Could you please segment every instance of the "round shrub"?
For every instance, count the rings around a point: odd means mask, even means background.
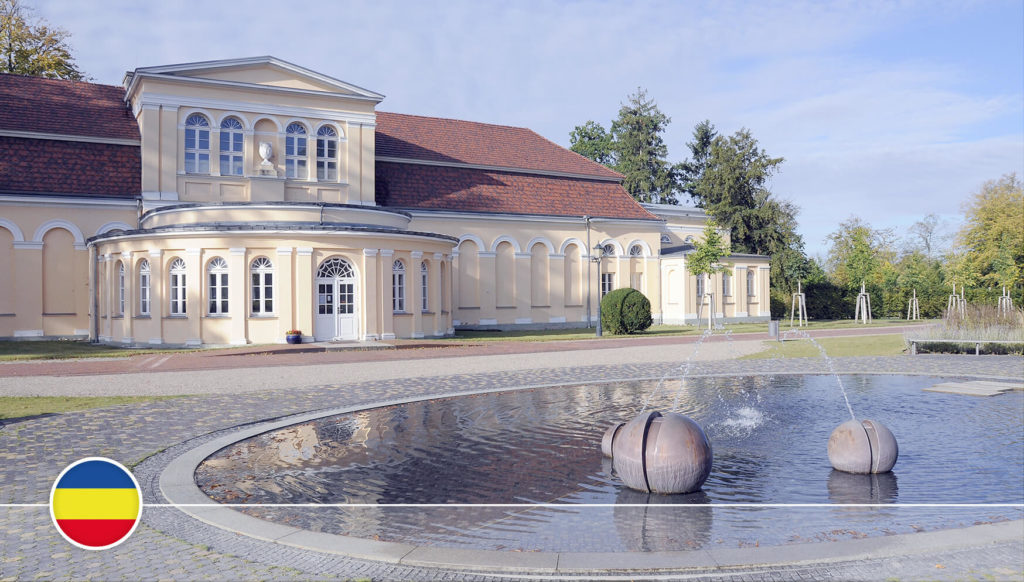
[[[601,304],[602,313],[601,320],[603,330],[612,334],[633,334],[648,329],[652,324],[650,302],[640,291],[630,288],[622,288],[611,291],[603,298]]]

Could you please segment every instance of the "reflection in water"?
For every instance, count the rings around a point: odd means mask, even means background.
[[[828,478],[828,494],[831,501],[838,504],[853,504],[896,503],[898,494],[898,486],[896,474],[892,472],[876,474],[855,474],[838,471],[833,469]]]
[[[713,509],[708,505],[712,500],[702,491],[678,495],[663,495],[622,488],[616,496],[616,506],[613,511],[615,528],[624,548],[630,551],[670,551],[682,548],[695,549],[704,547],[712,535]],[[623,507],[620,505],[632,505],[657,504],[643,507]],[[661,507],[665,504],[673,504],[679,507]]]
[[[947,511],[909,513],[907,509],[828,508],[798,512],[792,509],[699,507],[641,508],[613,507],[649,497],[623,487],[599,449],[605,427],[633,416],[657,382],[618,382],[606,384],[557,387],[436,400],[359,412],[299,424],[239,442],[212,455],[196,470],[196,482],[215,501],[239,503],[370,503],[371,508],[253,508],[248,513],[306,529],[387,540],[461,547],[560,551],[641,549],[664,550],[749,543],[790,543],[845,531],[874,536],[908,530],[909,526],[933,528],[1021,515],[1019,510],[962,515]],[[852,404],[860,415],[884,422],[900,440],[899,492],[895,474],[855,475],[835,472],[827,461],[828,434],[846,415],[846,405],[827,376],[748,377],[685,379],[685,386],[670,385],[651,401],[651,409],[668,410],[679,393],[680,411],[704,426],[715,455],[711,474],[698,494],[683,496],[650,496],[659,503],[825,503],[946,503],[1024,503],[1024,459],[1019,428],[1024,422],[1024,392],[983,399],[921,391],[939,379],[890,376],[847,377]],[[524,504],[517,507],[388,508],[394,503],[435,504],[481,503]],[[535,502],[556,503],[558,507],[535,507]],[[580,508],[578,504],[608,504],[599,508]]]

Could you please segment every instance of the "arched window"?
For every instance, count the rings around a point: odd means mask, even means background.
[[[138,267],[139,275],[139,315],[144,316],[150,315],[150,293],[151,269],[149,261],[144,259],[140,262]]]
[[[259,257],[252,262],[250,269],[251,277],[251,303],[253,315],[267,315],[273,313],[273,265],[267,257]]]
[[[429,270],[427,262],[421,262],[420,271],[421,299],[421,312],[429,312]]]
[[[317,278],[349,278],[354,277],[354,273],[349,263],[342,259],[338,258],[333,258],[323,262],[318,269],[317,274]]]
[[[170,304],[170,315],[186,315],[186,266],[184,261],[180,258],[175,258],[171,263],[169,268]]]
[[[200,114],[192,114],[186,119],[185,126],[185,172],[191,174],[210,174],[210,124],[206,117]]]
[[[285,165],[287,178],[302,179],[307,179],[307,131],[300,123],[291,123],[286,129]]]
[[[321,126],[317,132],[317,179],[335,181],[338,179],[337,159],[337,146],[338,142],[336,130],[329,126]]]
[[[754,274],[753,270],[748,269],[746,278],[747,280],[747,293],[748,297],[753,297],[756,295],[755,290],[754,278]]]
[[[693,236],[689,236],[685,237],[684,242],[686,244],[691,245],[695,242]]]
[[[224,314],[228,313],[228,266],[225,260],[220,257],[216,257],[209,262],[207,270],[208,274],[208,313],[212,315],[217,314]]]
[[[603,255],[606,257],[612,257],[616,256],[616,250],[614,244],[609,243],[602,246]]]
[[[724,271],[722,277],[722,293],[723,297],[728,297],[732,295],[731,282],[731,275],[728,271]]]
[[[642,245],[635,244],[630,247],[629,252],[629,256],[634,257],[642,257],[644,253]]]
[[[393,263],[393,312],[405,312],[405,267],[401,260],[395,260]]]
[[[220,141],[220,175],[230,175],[239,176],[243,175],[243,128],[241,123],[237,118],[230,117],[223,120],[221,124]]]
[[[118,271],[118,295],[117,314],[123,316],[125,312],[125,286],[126,270],[123,262],[118,261],[117,265]]]
[[[671,242],[671,237],[667,234],[662,234],[660,238],[660,242],[663,244],[670,244]]]

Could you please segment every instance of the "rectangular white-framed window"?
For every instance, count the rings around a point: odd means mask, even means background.
[[[705,296],[705,275],[701,274],[696,276],[696,296],[699,298]]]
[[[602,297],[613,290],[614,286],[614,273],[601,273],[601,295]]]
[[[304,126],[298,123],[291,123],[286,130],[285,162],[286,170],[286,178],[306,180],[307,176],[308,153],[307,150],[307,132]]]
[[[338,138],[337,133],[331,126],[321,126],[317,132],[316,151],[317,179],[323,181],[337,181],[338,177],[338,165],[337,160]]]
[[[118,261],[118,296],[117,315],[123,316],[125,312],[125,299],[126,293],[125,286],[126,270],[123,262]]]
[[[191,174],[210,174],[210,136],[209,121],[202,114],[191,114],[185,122],[185,172]]]
[[[420,271],[421,301],[421,312],[429,312],[429,273],[428,264],[422,261]]]
[[[172,316],[186,315],[186,270],[184,261],[178,258],[171,262],[169,273],[169,295],[170,307],[169,311]]]
[[[401,260],[396,260],[393,264],[393,311],[397,313],[405,313],[405,267]]]
[[[253,316],[264,316],[272,314],[274,305],[273,288],[273,265],[267,257],[258,257],[251,265],[251,307]]]
[[[139,263],[139,316],[150,316],[150,290],[151,274],[150,265],[148,260],[144,260]]]
[[[243,149],[244,137],[242,123],[232,116],[221,121],[220,142],[220,171],[221,175],[243,176]]]
[[[227,314],[229,305],[228,298],[228,267],[226,261],[221,257],[216,257],[210,261],[208,268],[208,314],[215,315]]]

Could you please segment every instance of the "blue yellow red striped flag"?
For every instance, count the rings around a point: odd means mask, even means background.
[[[98,457],[90,457],[71,464],[61,473],[52,488],[50,502],[51,515],[58,530],[68,541],[81,548],[97,550],[113,547],[126,539],[137,528],[142,506],[141,491],[133,475],[121,464],[109,459]]]

